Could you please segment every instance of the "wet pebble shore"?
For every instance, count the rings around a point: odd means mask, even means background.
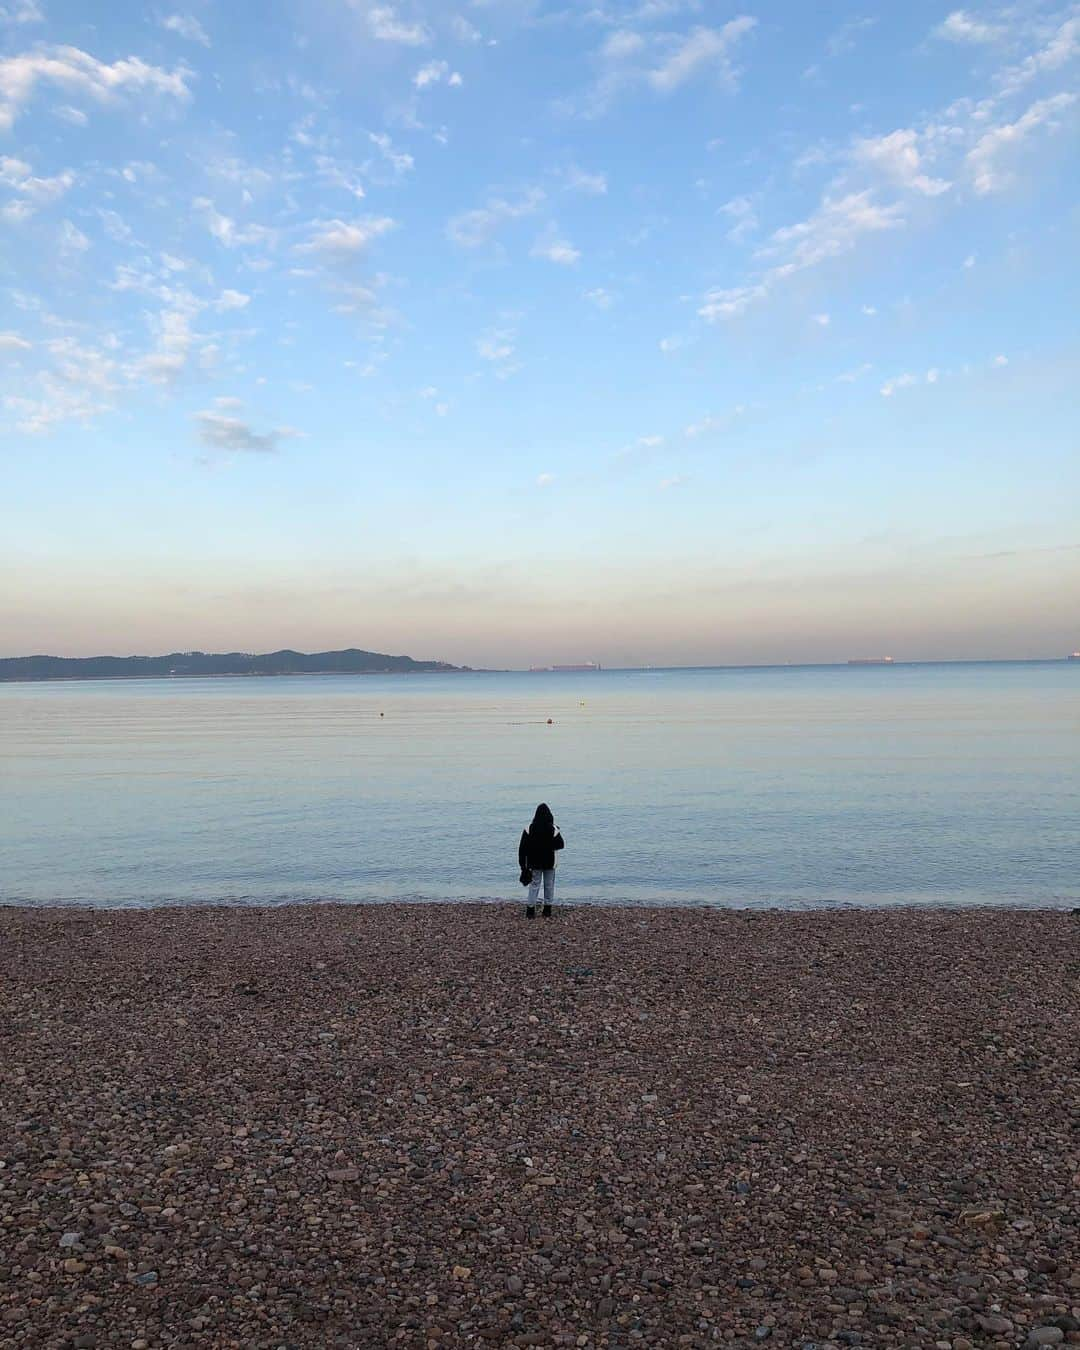
[[[0,1347],[263,1347],[652,1346],[937,1347],[954,1350],[1080,1343],[1080,917],[1042,911],[766,912],[580,909],[525,923],[517,906],[318,907],[117,912],[0,910]]]

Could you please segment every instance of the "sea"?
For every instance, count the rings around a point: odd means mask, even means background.
[[[568,904],[809,908],[906,905],[1068,907],[1080,905],[1080,662],[1020,662],[706,669],[91,681],[0,685],[0,904],[132,907],[218,903],[519,901],[517,842],[538,801],[548,801],[567,842],[557,873],[557,901]]]

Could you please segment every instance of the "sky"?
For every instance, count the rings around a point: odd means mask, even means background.
[[[971,6],[782,0],[196,0],[87,5],[80,0],[0,0],[0,655],[361,647],[481,667],[597,660],[606,665],[1057,657],[1080,646],[1080,266],[1080,4],[1038,0]]]

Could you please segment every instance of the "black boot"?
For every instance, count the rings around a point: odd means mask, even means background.
[[[535,906],[531,905],[527,905],[525,913],[525,917],[528,919],[534,919],[536,916]]]
[[[542,917],[552,917],[552,907],[550,903],[544,903],[542,911]]]

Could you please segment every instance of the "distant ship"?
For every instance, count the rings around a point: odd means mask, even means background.
[[[872,666],[889,665],[894,664],[894,658],[890,656],[882,657],[856,658],[848,660],[847,664],[850,666]]]
[[[1066,659],[1073,662],[1080,662],[1080,651],[1073,651]]]
[[[588,662],[577,664],[542,666],[530,666],[530,672],[537,673],[545,673],[549,672],[562,673],[595,672],[599,671],[603,668],[597,663]]]

